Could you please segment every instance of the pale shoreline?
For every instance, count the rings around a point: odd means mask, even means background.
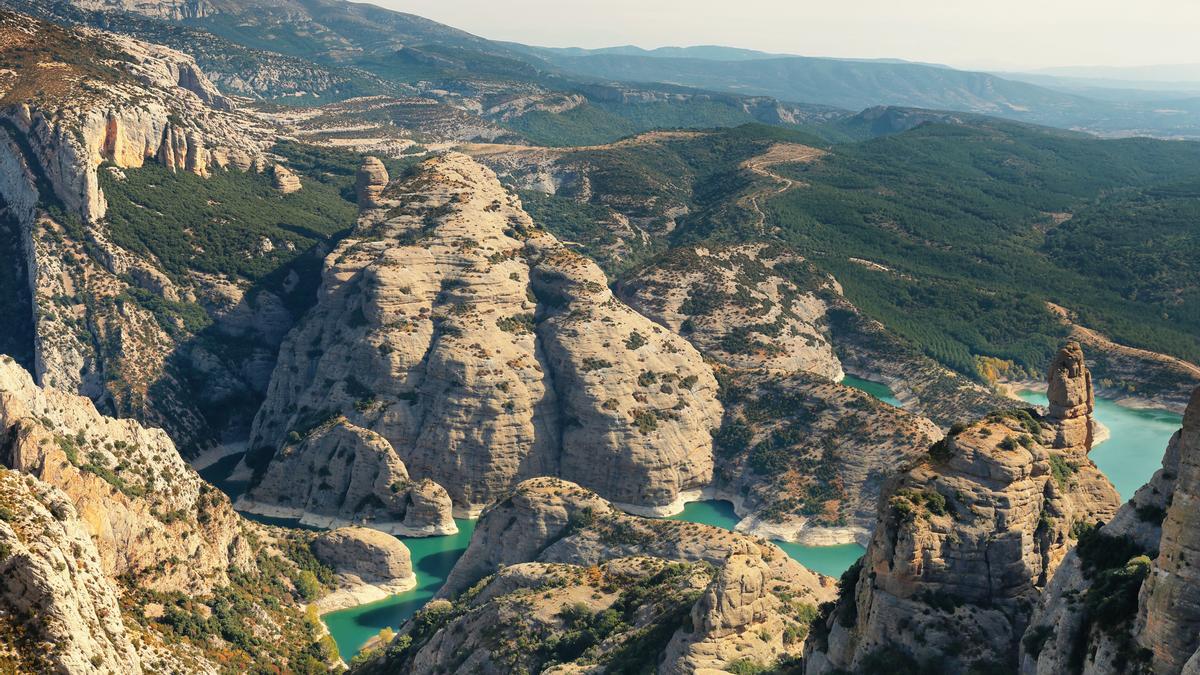
[[[614,506],[627,513],[644,517],[665,518],[681,514],[687,504],[706,501],[728,501],[739,519],[732,530],[739,533],[762,537],[774,541],[813,547],[825,547],[855,544],[865,547],[871,536],[870,530],[855,526],[828,527],[808,526],[808,519],[802,518],[782,523],[769,522],[755,517],[745,509],[743,497],[725,493],[712,486],[703,488],[681,491],[669,505],[651,507],[613,502]]]
[[[413,537],[447,536],[459,533],[457,525],[452,521],[447,524],[414,528],[397,521],[380,521],[358,522],[332,516],[312,513],[302,509],[261,503],[247,498],[243,494],[234,503],[235,510],[267,517],[294,520],[303,525],[329,530],[350,526],[371,528],[394,536]]]
[[[210,467],[223,459],[233,455],[246,452],[247,441],[239,441],[220,445],[204,452],[188,462],[197,472]]]
[[[406,577],[391,581],[373,583],[360,580],[356,583],[340,584],[338,588],[313,603],[322,617],[326,614],[352,608],[386,599],[396,595],[410,591],[416,588],[418,582],[415,572]]]

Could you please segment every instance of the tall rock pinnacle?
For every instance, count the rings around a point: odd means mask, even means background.
[[[1047,379],[1048,384],[1047,395],[1049,405],[1048,420],[1058,427],[1058,435],[1054,444],[1057,448],[1082,447],[1085,453],[1090,451],[1094,437],[1093,426],[1094,397],[1090,373],[1085,363],[1083,351],[1078,342],[1072,341],[1064,345],[1055,356],[1048,370]]]
[[[382,161],[375,157],[367,156],[363,161],[358,170],[356,181],[356,191],[360,209],[376,208],[379,204],[378,198],[389,182],[389,174]]]

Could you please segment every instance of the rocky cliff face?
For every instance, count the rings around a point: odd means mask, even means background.
[[[876,529],[861,569],[847,580],[843,596],[827,623],[828,635],[816,643],[806,667],[811,674],[840,669],[868,670],[899,659],[919,665],[937,663],[941,672],[964,672],[981,667],[1013,668],[1032,607],[1072,546],[1075,524],[1111,518],[1120,502],[1114,490],[1085,455],[1090,448],[1090,380],[1077,345],[1069,345],[1058,354],[1049,372],[1052,407],[1045,417],[1027,409],[997,414],[955,430],[931,449],[929,456],[889,481],[881,501]]]
[[[101,416],[88,398],[37,387],[30,376],[12,361],[0,362],[0,423],[4,440],[0,463],[63,489],[72,497],[80,517],[98,541],[104,572],[113,577],[128,575],[157,590],[197,591],[228,583],[229,566],[254,564],[238,518],[223,495],[205,483],[185,464],[164,431],[145,428],[130,420],[117,420]]]
[[[131,633],[123,622],[116,589],[103,572],[98,552],[69,499],[59,490],[14,471],[0,468],[0,666],[10,672],[119,673],[142,674],[142,659],[133,646]]]
[[[1153,653],[1152,663],[1155,673],[1197,672],[1200,666],[1200,575],[1191,562],[1200,548],[1200,524],[1196,520],[1200,505],[1200,388],[1193,392],[1184,420],[1183,426],[1173,443],[1177,444],[1178,464],[1172,497],[1163,522],[1158,556],[1154,561],[1141,592],[1137,629],[1139,644]]]
[[[246,664],[293,664],[329,657],[317,644],[316,626],[304,621],[298,601],[302,591],[319,595],[327,589],[313,576],[312,587],[301,591],[301,565],[313,566],[307,535],[263,528],[239,518],[224,495],[204,482],[183,461],[163,431],[99,415],[88,398],[35,386],[31,377],[8,357],[0,357],[0,466],[0,585],[0,641],[35,672],[50,667],[66,673],[217,672],[224,657]],[[224,633],[208,620],[216,612],[228,628]],[[8,653],[0,648],[0,664]]]
[[[317,306],[285,342],[264,404],[254,422],[250,452],[264,458],[286,455],[324,421],[338,415],[387,439],[413,479],[429,479],[446,488],[458,509],[475,511],[526,477],[561,474],[619,501],[659,511],[675,509],[681,493],[708,485],[712,478],[711,430],[720,424],[714,377],[690,344],[629,309],[613,297],[599,268],[534,227],[515,198],[503,190],[492,172],[462,155],[450,154],[426,161],[413,177],[379,188],[384,176],[371,163],[358,183],[367,204],[355,232],[328,256]],[[256,488],[254,499],[277,503],[279,495]]]
[[[405,465],[389,442],[380,435],[340,418],[315,430],[297,445],[287,447],[275,455],[262,478],[239,502],[239,508],[279,517],[299,518],[305,524],[328,527],[353,523],[369,523],[371,527],[391,533],[412,536],[451,534],[457,531],[452,516],[452,502],[445,489],[428,479],[412,480]]]
[[[1192,594],[1196,583],[1186,559],[1197,529],[1193,524],[1196,460],[1200,446],[1200,390],[1196,390],[1186,411],[1182,428],[1169,442],[1161,468],[1109,522],[1082,528],[1078,547],[1069,554],[1055,574],[1033,616],[1022,643],[1020,671],[1045,675],[1068,671],[1092,674],[1193,672],[1198,662],[1195,626],[1200,617]]]
[[[53,194],[41,194],[42,199],[58,199],[66,210],[90,223],[103,217],[106,207],[97,176],[98,165],[105,162],[121,167],[136,167],[151,159],[171,168],[205,175],[212,166],[248,169],[269,143],[269,134],[250,117],[236,113],[233,105],[207,80],[191,58],[178,51],[111,33],[82,28],[66,29],[11,12],[0,13],[0,33],[4,59],[13,67],[0,81],[0,124],[23,137],[22,149],[29,151],[20,158]]]
[[[363,672],[379,672],[477,669],[483,672],[506,672],[523,667],[535,671],[551,659],[560,662],[553,672],[650,667],[665,673],[687,673],[726,668],[739,661],[765,667],[798,655],[817,605],[832,596],[832,580],[813,575],[765,540],[686,522],[651,520],[624,514],[596,494],[560,479],[540,478],[526,481],[482,515],[471,544],[440,594],[449,599],[437,600],[401,628],[395,641],[364,668]]]
[[[287,311],[270,291],[241,304],[244,287],[198,274],[183,283],[167,275],[165,262],[139,248],[130,249],[114,243],[100,174],[123,181],[123,168],[140,167],[148,162],[204,176],[223,167],[241,171],[264,167],[263,154],[274,138],[263,125],[239,111],[211,85],[188,55],[114,34],[82,28],[67,29],[18,14],[0,12],[0,57],[8,68],[0,76],[0,198],[18,223],[28,294],[38,311],[33,314],[34,372],[38,382],[88,395],[107,411],[164,427],[179,441],[196,446],[212,434],[185,385],[167,365],[185,329],[181,320],[172,325],[154,312],[178,310],[180,303],[206,302],[214,314],[236,319],[239,303],[257,327],[268,327]],[[211,354],[199,354],[196,368],[207,368],[207,387],[220,387],[219,378],[253,381],[256,354],[244,362],[245,372],[229,375]],[[296,187],[282,166],[280,188],[287,191]],[[233,287],[237,297],[230,301],[227,287]]]

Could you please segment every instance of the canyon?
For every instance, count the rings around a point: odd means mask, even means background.
[[[337,0],[0,0],[0,308],[9,328],[0,339],[0,671],[81,673],[402,672],[918,673],[1190,673],[1200,668],[1194,555],[1200,419],[1188,181],[1200,171],[1193,145],[1158,139],[1110,141],[960,112],[873,107],[861,113],[755,95],[582,77],[566,65],[597,57],[491,41],[415,16]],[[1108,435],[1099,413],[1115,403],[1151,411],[1176,433],[1145,486],[1098,461]],[[839,547],[836,565],[799,562],[818,547]],[[346,609],[366,620],[343,645]]]

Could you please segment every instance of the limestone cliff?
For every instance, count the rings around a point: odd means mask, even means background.
[[[246,667],[307,667],[332,658],[314,624],[301,613],[300,599],[315,599],[332,585],[332,572],[314,561],[308,534],[265,528],[240,519],[225,496],[202,480],[182,459],[164,432],[100,415],[88,398],[35,386],[28,373],[6,356],[0,357],[0,467],[0,554],[0,606],[10,611],[0,611],[0,664],[9,646],[23,663],[40,664],[46,658],[63,673],[126,672],[204,673],[229,671],[227,658]],[[54,649],[36,647],[51,642]]]
[[[1081,528],[1079,543],[1060,566],[1035,612],[1021,646],[1021,672],[1047,675],[1068,670],[1091,674],[1194,672],[1198,644],[1194,627],[1200,619],[1193,595],[1196,582],[1187,559],[1198,529],[1193,525],[1197,457],[1200,453],[1200,388],[1194,391],[1181,428],[1170,440],[1160,469],[1110,521]]]
[[[239,508],[266,513],[273,516],[299,518],[305,524],[328,527],[352,523],[368,523],[373,528],[396,534],[418,536],[455,533],[457,529],[453,521],[451,499],[443,488],[429,479],[412,481],[405,466],[390,443],[380,435],[340,418],[315,430],[297,445],[287,447],[275,455],[262,478],[239,502]]]
[[[387,440],[413,480],[429,479],[446,488],[458,510],[475,511],[525,478],[556,474],[596,489],[609,498],[656,511],[675,509],[682,492],[707,486],[712,480],[711,430],[719,425],[721,410],[712,373],[689,343],[647,320],[614,298],[600,269],[536,228],[492,172],[462,155],[449,154],[425,161],[412,176],[379,188],[385,174],[369,163],[358,184],[366,207],[354,232],[327,257],[317,305],[285,341],[263,406],[254,421],[249,462],[265,476],[274,457],[287,457],[315,429],[339,415]],[[259,503],[280,503],[281,493],[259,483],[252,496]]]
[[[982,667],[1014,668],[1031,609],[1072,546],[1077,524],[1112,518],[1121,500],[1087,457],[1091,439],[1090,379],[1077,344],[1060,350],[1049,371],[1052,406],[1045,417],[1030,409],[996,413],[980,421],[953,429],[948,437],[933,446],[928,456],[889,481],[880,502],[876,529],[861,567],[844,580],[843,596],[826,621],[827,635],[815,642],[806,666],[809,673],[824,673],[840,668],[868,672],[884,663],[938,664],[939,672],[956,673]]]
[[[549,672],[583,672],[653,668],[662,673],[688,673],[742,666],[772,666],[799,656],[816,606],[832,596],[831,580],[810,573],[767,541],[697,524],[647,519],[622,513],[594,493],[559,479],[543,478],[523,482],[506,499],[484,511],[468,549],[438,599],[401,628],[395,641],[367,663],[361,672],[464,670],[487,672],[535,671],[551,660],[558,662]]]
[[[203,175],[213,167],[234,166],[246,171],[270,142],[268,133],[251,118],[238,112],[203,75],[192,59],[181,52],[116,34],[84,28],[68,29],[10,12],[0,13],[0,53],[12,67],[0,76],[0,125],[22,136],[28,153],[22,158],[53,193],[40,195],[44,199],[56,199],[87,223],[101,219],[106,208],[96,171],[104,161],[120,167],[136,167],[151,159],[175,170],[184,170]]]
[[[104,572],[113,577],[129,575],[151,589],[203,591],[227,583],[229,567],[253,562],[238,519],[224,496],[207,484],[186,465],[165,433],[157,429],[147,429],[132,421],[102,417],[88,398],[35,386],[30,375],[13,362],[0,359],[0,428],[3,434],[0,464],[60,487],[72,497],[80,517],[98,541]]]
[[[69,499],[59,489],[0,467],[0,669],[7,672],[120,673],[139,674],[143,672],[141,658],[122,619],[117,591],[101,569],[100,556]]]
[[[1172,441],[1177,444],[1178,463],[1173,493],[1162,525],[1158,556],[1154,561],[1141,593],[1137,630],[1139,644],[1153,653],[1152,664],[1156,673],[1197,672],[1200,666],[1200,575],[1192,562],[1200,549],[1200,524],[1196,520],[1200,507],[1200,388],[1193,392],[1179,435]]]
[[[33,302],[33,369],[38,382],[88,395],[107,411],[165,428],[184,445],[197,445],[217,435],[198,411],[188,384],[169,368],[168,361],[188,330],[177,314],[203,302],[218,321],[227,314],[236,319],[238,305],[268,332],[282,310],[278,296],[267,291],[242,304],[243,287],[231,301],[213,275],[169,276],[167,263],[126,238],[121,245],[105,215],[109,207],[101,183],[125,180],[124,170],[154,162],[171,170],[207,176],[222,168],[244,171],[264,166],[263,155],[274,139],[270,131],[219,93],[188,56],[168,48],[86,28],[66,28],[7,11],[0,16],[0,139],[0,204],[18,221],[28,294]],[[245,390],[264,354],[254,350],[234,376],[208,352],[196,354],[196,370],[207,368],[205,387],[218,389],[221,374]],[[160,240],[186,234],[159,233]],[[235,332],[235,321],[229,321],[226,332]]]

